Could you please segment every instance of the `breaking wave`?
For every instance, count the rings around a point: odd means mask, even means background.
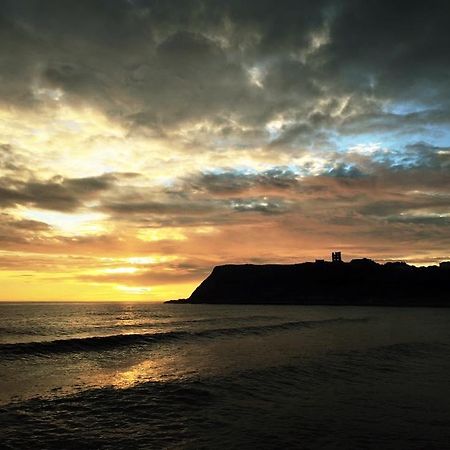
[[[98,351],[113,349],[128,346],[141,347],[168,341],[202,338],[211,338],[232,336],[265,334],[280,331],[324,326],[338,323],[359,322],[370,320],[366,318],[347,319],[342,318],[312,321],[293,321],[274,324],[245,326],[202,330],[198,331],[172,331],[157,333],[140,333],[85,337],[33,342],[0,344],[0,355],[4,357],[12,357],[29,355],[38,356],[44,356],[59,353]]]

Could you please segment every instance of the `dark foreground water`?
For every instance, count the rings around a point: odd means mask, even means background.
[[[0,447],[5,448],[105,449],[114,448],[155,449],[285,449],[289,448],[310,449],[450,449],[450,309],[274,306],[92,304],[0,304]]]

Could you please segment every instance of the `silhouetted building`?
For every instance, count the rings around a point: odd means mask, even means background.
[[[445,262],[441,262],[439,266],[440,266],[440,268],[450,269],[450,261],[443,261]]]
[[[323,259],[316,259],[315,261],[316,265],[317,263],[321,264],[325,263],[325,260]]]
[[[341,253],[336,251],[337,252],[332,252],[332,262],[337,263],[338,263],[342,262]]]

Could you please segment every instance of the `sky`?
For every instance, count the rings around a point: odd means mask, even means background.
[[[0,300],[163,300],[188,296],[214,265],[229,263],[292,263],[328,258],[332,250],[342,250],[344,260],[366,256],[380,262],[399,260],[418,265],[431,265],[450,258],[450,1],[379,0],[1,0],[0,9]]]

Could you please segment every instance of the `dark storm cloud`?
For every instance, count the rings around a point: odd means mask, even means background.
[[[420,211],[422,210],[439,211],[450,211],[450,196],[438,198],[440,197],[431,198],[428,196],[419,195],[404,196],[402,200],[395,200],[375,201],[364,206],[358,211],[364,215],[386,217],[398,216],[398,219],[407,220],[408,218],[413,219],[411,212],[419,211],[419,212],[416,216],[420,217]],[[422,217],[426,217],[426,214],[422,214]]]
[[[214,194],[227,194],[245,191],[252,188],[281,189],[286,189],[294,187],[298,184],[298,175],[292,170],[286,167],[274,167],[271,169],[260,172],[244,172],[237,170],[230,169],[217,172],[205,172],[189,179],[183,187],[187,186],[195,192],[208,192]]]
[[[39,1],[4,1],[1,6],[1,34],[0,47],[4,56],[2,63],[2,101],[9,100],[22,104],[36,102],[33,87],[38,81],[65,87],[68,93],[78,96],[92,94],[93,98],[85,101],[94,101],[107,91],[108,80],[105,76],[105,70],[112,68],[111,48],[121,49],[122,56],[137,44],[136,38],[141,35],[139,20],[131,21],[126,2],[118,1]],[[122,59],[116,58],[117,64]]]
[[[347,0],[285,1],[261,0],[257,1],[189,0],[184,1],[66,0],[5,0],[0,7],[2,60],[1,73],[2,101],[20,104],[43,101],[35,91],[37,85],[61,89],[69,100],[95,105],[115,118],[161,131],[187,121],[233,116],[243,123],[260,128],[277,114],[289,114],[294,121],[292,128],[281,138],[280,144],[302,133],[304,143],[322,126],[339,126],[340,115],[352,116],[343,126],[349,131],[352,124],[386,127],[385,121],[402,128],[404,119],[391,114],[384,116],[379,101],[413,99],[425,105],[439,104],[442,118],[424,117],[423,121],[448,120],[450,31],[446,23],[450,10],[449,2],[437,0],[427,4],[417,1],[363,1]],[[332,97],[353,96],[345,108],[331,108]],[[251,82],[250,70],[256,70],[263,89]],[[378,116],[367,117],[374,107]]]
[[[128,178],[133,174],[106,174],[98,177],[72,178],[64,178],[60,176],[56,176],[47,181],[19,181],[6,177],[0,178],[0,205],[4,207],[20,205],[29,205],[44,209],[66,212],[73,211],[82,206],[84,201],[96,196],[95,195],[112,188],[116,180],[122,176]]]
[[[166,202],[160,201],[137,201],[132,202],[128,201],[117,201],[103,204],[103,210],[108,212],[120,214],[174,214],[174,215],[187,213],[194,214],[204,214],[216,208],[215,203],[210,201],[200,202],[193,201],[179,202],[168,200]]]
[[[21,192],[14,189],[10,189],[5,187],[0,187],[0,205],[5,206],[11,206],[15,204],[22,203],[26,203],[30,201],[29,197],[25,194]]]
[[[280,214],[288,211],[288,202],[280,198],[268,198],[263,196],[255,198],[245,198],[211,199],[199,200],[188,198],[184,201],[180,202],[168,199],[166,201],[126,202],[117,201],[112,203],[105,203],[101,208],[102,211],[112,214],[117,218],[129,219],[134,216],[154,217],[155,218],[168,217],[172,224],[187,224],[191,221],[198,221],[201,216],[205,217],[209,222],[220,223],[224,223],[228,220],[222,216],[228,212],[253,212],[267,214]],[[134,217],[133,220],[139,220]]]
[[[0,144],[0,171],[18,180],[23,178],[27,179],[33,177],[33,172],[28,166],[26,161],[24,157],[20,155],[12,145],[8,144]]]
[[[324,70],[334,71],[336,80],[346,89],[359,89],[384,97],[400,97],[425,101],[433,100],[446,103],[447,99],[440,97],[441,89],[448,93],[450,61],[448,54],[450,43],[450,32],[446,22],[450,12],[450,4],[444,0],[438,0],[431,2],[401,0],[396,2],[372,0],[362,2],[355,0],[339,2],[339,10],[330,24],[330,42],[319,55],[325,61]]]
[[[446,126],[450,125],[450,114],[448,110],[436,109],[432,110],[428,110],[406,114],[395,114],[387,112],[378,112],[362,114],[343,119],[340,125],[340,131],[344,134],[352,134],[369,133],[376,129],[379,132],[397,132],[402,134],[415,133],[426,131],[427,127],[431,125],[438,126]]]
[[[405,160],[409,162],[411,166],[418,168],[432,169],[446,173],[450,175],[450,147],[439,147],[430,145],[424,142],[420,142],[406,146],[406,151],[403,156]]]
[[[189,192],[227,196],[235,193],[256,190],[269,192],[273,190],[285,191],[305,192],[310,182],[315,179],[325,187],[331,185],[325,179],[330,177],[340,179],[342,183],[357,185],[361,188],[373,189],[375,183],[382,183],[391,187],[396,185],[400,188],[415,187],[445,187],[450,181],[450,149],[446,147],[438,147],[422,142],[407,145],[405,149],[388,151],[382,148],[375,150],[367,155],[354,152],[337,153],[333,152],[324,155],[322,169],[311,176],[312,164],[307,162],[302,165],[280,166],[274,166],[270,169],[261,171],[241,170],[231,168],[200,173],[185,179],[180,188],[183,193]],[[351,179],[359,179],[355,184]],[[316,191],[320,190],[318,185]]]

